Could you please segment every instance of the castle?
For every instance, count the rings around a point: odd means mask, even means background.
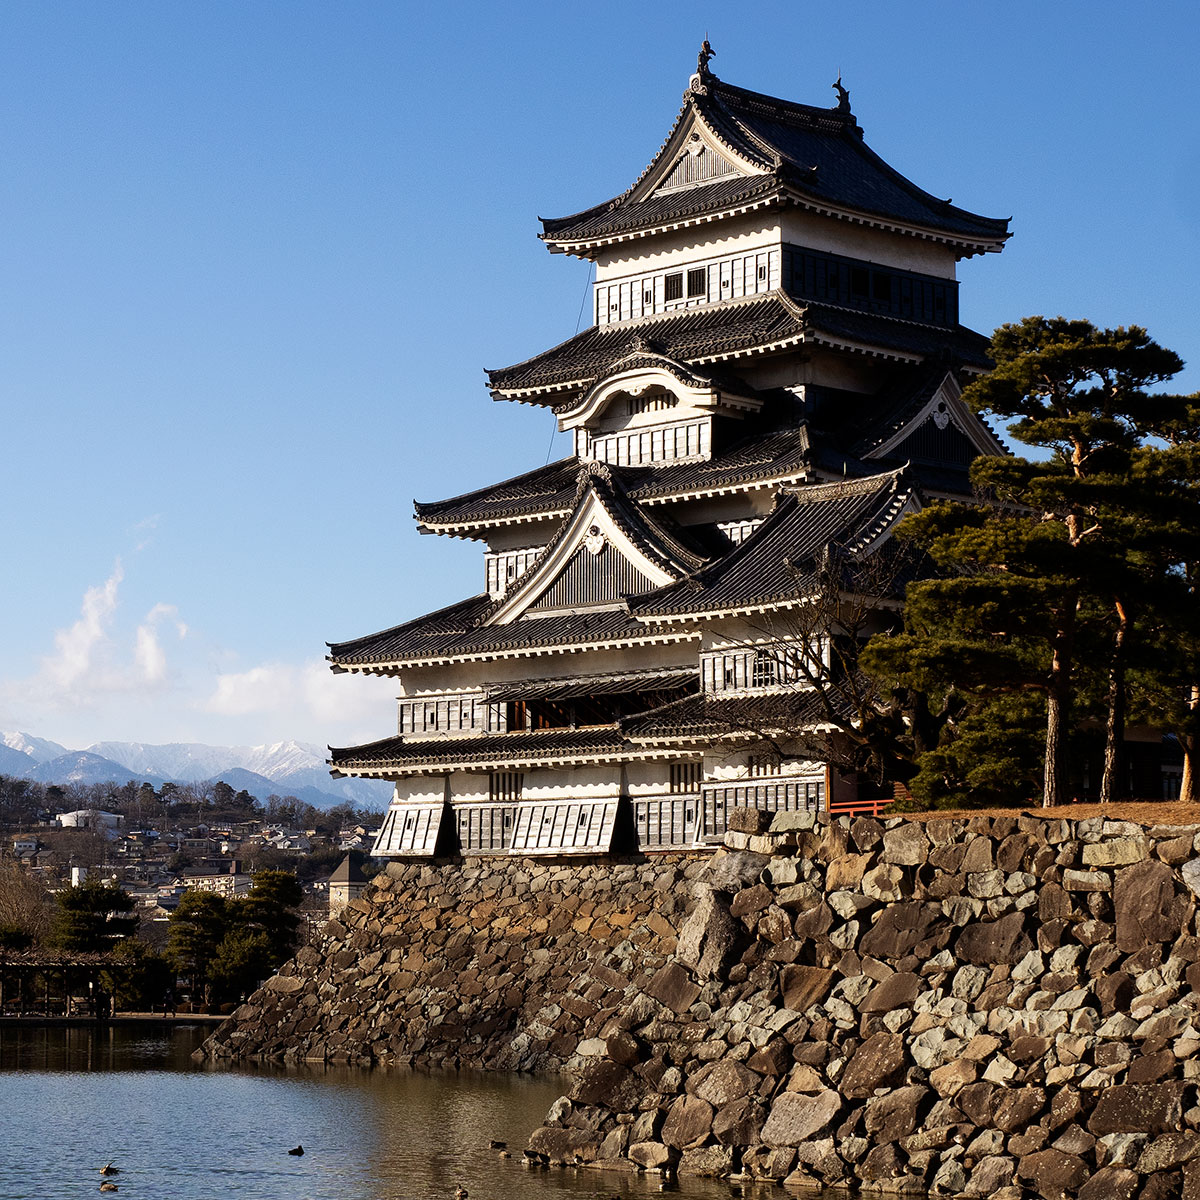
[[[957,260],[1003,249],[1008,221],[975,215],[921,190],[868,148],[839,78],[835,106],[815,107],[747,91],[714,76],[707,42],[674,124],[650,166],[623,194],[568,217],[542,221],[547,248],[594,262],[594,323],[575,337],[524,362],[488,373],[492,397],[547,408],[575,445],[566,459],[455,498],[415,505],[420,530],[483,543],[484,588],[478,595],[378,633],[329,645],[332,669],[392,676],[399,692],[397,732],[371,744],[330,750],[334,773],[392,780],[396,788],[374,854],[424,858],[444,854],[587,855],[719,845],[730,808],[823,809],[854,798],[854,779],[747,733],[770,697],[804,698],[811,645],[789,636],[789,620],[806,609],[829,555],[864,563],[880,552],[903,516],[933,499],[970,496],[967,469],[976,455],[1005,453],[994,433],[959,399],[963,380],[987,368],[986,338],[958,324]]]

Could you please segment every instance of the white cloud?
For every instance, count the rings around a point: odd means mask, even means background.
[[[135,545],[135,552],[139,552],[145,549],[152,543],[154,534],[161,520],[161,514],[154,514],[144,519],[133,526],[132,532],[137,535],[138,539]]]
[[[151,685],[163,684],[167,678],[167,659],[158,638],[158,625],[164,618],[173,617],[179,639],[186,637],[187,626],[178,619],[178,609],[173,605],[159,603],[154,605],[137,629],[135,636],[134,665],[142,682]]]
[[[271,711],[278,707],[285,698],[289,698],[294,684],[294,669],[283,665],[263,665],[238,673],[218,674],[214,691],[203,707],[211,712],[227,716],[240,716]]]
[[[277,727],[291,722],[293,728],[317,727],[328,731],[328,737],[377,737],[395,721],[389,707],[396,694],[395,680],[332,673],[324,660],[314,659],[299,665],[280,663],[262,664],[244,671],[218,674],[215,686],[203,705],[205,711],[225,716],[240,717],[257,716]]]
[[[188,633],[175,605],[155,603],[134,630],[119,627],[120,593],[126,571],[118,559],[105,582],[85,589],[78,619],[53,634],[54,651],[41,658],[34,673],[29,678],[0,680],[0,696],[13,711],[32,710],[48,714],[108,707],[115,696],[156,694],[172,685],[167,654],[160,637],[164,625],[171,624],[180,640]]]
[[[56,653],[43,659],[40,674],[51,686],[63,691],[77,687],[93,671],[98,652],[107,640],[108,630],[117,607],[118,590],[125,574],[119,559],[105,584],[87,589],[82,602],[80,618],[70,627],[55,634]]]
[[[140,619],[122,613],[123,588],[129,588],[123,564],[118,560],[106,580],[85,590],[76,620],[52,634],[52,648],[26,677],[0,677],[0,728],[25,729],[79,747],[100,740],[243,742],[249,744],[289,739],[346,745],[378,738],[394,727],[394,680],[332,673],[323,659],[267,662],[238,669],[236,652],[191,635],[175,604],[155,602]]]

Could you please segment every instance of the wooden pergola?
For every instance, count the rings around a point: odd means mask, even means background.
[[[20,951],[2,950],[0,954],[0,1017],[59,1017],[84,1016],[103,1022],[110,1014],[110,997],[100,981],[102,972],[118,972],[128,969],[128,963],[108,953],[70,951],[24,950]],[[80,1008],[80,996],[86,997]]]

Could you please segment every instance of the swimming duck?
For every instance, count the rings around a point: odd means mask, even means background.
[[[305,1153],[302,1145],[298,1145],[297,1147],[290,1149],[287,1153],[293,1156],[301,1156]]]
[[[120,1173],[120,1169],[114,1166],[113,1161],[111,1160],[99,1169],[99,1173],[103,1176],[114,1176]]]

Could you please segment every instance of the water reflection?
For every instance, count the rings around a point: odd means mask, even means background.
[[[468,1188],[472,1200],[540,1200],[547,1197],[649,1197],[660,1193],[658,1180],[636,1175],[568,1169],[534,1170],[523,1166],[520,1150],[564,1086],[563,1079],[316,1067],[286,1071],[257,1067],[228,1071],[203,1070],[190,1063],[190,1053],[207,1031],[183,1026],[156,1035],[117,1027],[108,1030],[5,1028],[0,1036],[0,1198],[96,1195],[100,1168],[109,1158],[117,1161],[121,1194],[177,1200],[207,1200],[220,1191],[248,1200],[409,1200],[450,1199],[458,1185]],[[676,1192],[684,1200],[730,1200],[730,1186],[712,1181],[684,1180]],[[487,1146],[492,1139],[508,1142],[513,1156],[505,1160]],[[754,1197],[780,1196],[777,1189],[751,1188]],[[289,1158],[287,1150],[301,1143],[305,1156]]]

